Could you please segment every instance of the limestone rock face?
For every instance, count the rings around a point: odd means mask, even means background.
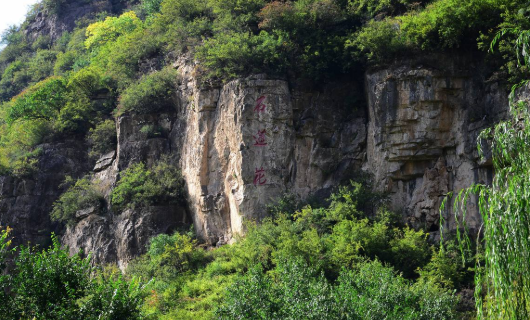
[[[285,81],[273,80],[249,79],[230,82],[221,89],[215,89],[210,92],[197,92],[194,101],[197,105],[196,109],[187,110],[187,128],[185,133],[182,154],[182,171],[187,183],[189,195],[189,203],[198,234],[213,243],[228,241],[233,233],[241,233],[243,217],[258,219],[264,216],[266,204],[283,193],[291,179],[290,165],[293,154],[294,132],[292,124],[292,105],[288,85]]]
[[[475,183],[488,183],[491,179],[491,167],[479,161],[476,145],[476,139],[481,130],[504,118],[506,114],[508,104],[507,95],[495,85],[487,85],[473,73],[473,67],[461,70],[453,63],[448,66],[423,66],[403,65],[366,74],[366,81],[370,119],[368,124],[367,153],[367,161],[364,168],[373,174],[378,188],[391,194],[393,210],[402,211],[407,220],[417,227],[422,227],[432,231],[438,230],[440,205],[442,200],[449,191],[458,191]],[[470,201],[470,228],[479,228],[480,220],[474,201]],[[448,223],[453,227],[451,215],[448,215]]]
[[[230,241],[234,235],[244,233],[244,220],[261,220],[266,214],[266,206],[288,191],[303,197],[326,190],[342,181],[349,171],[360,170],[365,153],[366,129],[365,112],[354,112],[362,108],[360,104],[343,103],[352,92],[358,92],[357,100],[363,96],[358,84],[346,83],[317,89],[300,86],[293,90],[286,80],[269,79],[264,75],[257,75],[232,81],[220,87],[204,88],[198,85],[192,75],[190,61],[180,61],[175,64],[183,79],[179,92],[177,107],[181,125],[181,134],[171,134],[172,143],[171,150],[178,155],[187,185],[189,209],[198,235],[209,243],[219,245]]]
[[[93,212],[83,216],[81,220],[72,226],[68,226],[65,234],[62,238],[62,242],[69,247],[71,254],[75,254],[81,249],[86,253],[91,253],[94,261],[98,263],[116,263],[123,271],[132,259],[146,252],[148,243],[150,238],[159,234],[174,232],[177,227],[189,224],[184,208],[176,206],[157,206],[132,210],[128,209],[120,214]]]
[[[39,146],[42,151],[38,164],[37,172],[23,177],[0,176],[0,226],[8,226],[13,229],[14,243],[19,244],[29,242],[33,244],[44,244],[49,242],[51,232],[59,230],[57,225],[51,222],[49,215],[54,201],[65,191],[61,186],[67,174],[75,178],[88,171],[86,152],[88,147],[83,143],[76,141],[66,141],[61,143],[45,144]]]

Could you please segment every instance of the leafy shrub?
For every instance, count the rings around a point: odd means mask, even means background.
[[[162,0],[143,0],[141,1],[142,7],[147,14],[150,15],[154,14],[160,11]]]
[[[121,173],[120,178],[111,196],[111,202],[114,208],[118,210],[122,210],[126,208],[142,207],[162,203],[178,203],[184,199],[184,182],[180,171],[174,166],[165,161],[160,161],[151,169],[147,169],[143,162],[133,165]]]
[[[7,121],[11,123],[19,119],[30,120],[42,119],[45,120],[51,120],[55,118],[60,110],[66,102],[65,98],[66,88],[66,82],[63,78],[57,77],[53,77],[37,84],[13,99],[8,106],[7,117]]]
[[[73,67],[78,55],[74,52],[72,51],[68,51],[64,53],[62,52],[58,53],[56,61],[54,67],[54,75],[57,76],[61,76],[65,75],[68,71],[72,70]]]
[[[380,21],[370,21],[366,27],[355,33],[347,43],[348,48],[354,47],[354,52],[360,52],[365,54],[366,58],[375,62],[387,61],[398,54],[403,55],[410,51],[435,50],[454,48],[471,44],[475,47],[477,37],[483,32],[487,32],[488,28],[495,26],[501,22],[501,15],[504,7],[513,5],[510,0],[474,0],[468,1],[446,0],[437,0],[430,4],[423,10],[410,12],[398,17],[390,18]]]
[[[117,142],[116,123],[112,120],[106,120],[96,125],[95,128],[90,129],[87,139],[91,146],[90,156],[97,156],[109,151],[115,149]]]
[[[119,320],[123,319],[134,320],[144,319],[140,310],[140,305],[143,298],[144,298],[143,287],[137,280],[133,279],[129,281],[125,281],[121,275],[115,280],[100,274],[95,280],[94,286],[85,302],[82,305],[80,309],[81,318],[89,320]]]
[[[362,29],[353,35],[346,43],[346,48],[350,48],[354,56],[359,59],[366,58],[368,61],[377,62],[389,61],[406,53],[409,49],[406,40],[400,31],[399,22],[392,17],[382,21],[371,21]]]
[[[372,18],[378,16],[385,15],[383,16],[393,15],[405,12],[408,9],[418,9],[420,5],[430,2],[432,0],[425,0],[421,1],[413,0],[354,0],[349,2],[350,8],[354,13],[358,15],[363,16],[363,18]]]
[[[127,12],[117,17],[108,17],[103,21],[94,23],[87,27],[85,44],[86,48],[90,50],[100,48],[109,42],[116,40],[120,36],[132,32],[137,28],[141,27],[142,23],[140,19],[136,16],[134,12]]]
[[[475,259],[481,258],[473,255],[471,250],[466,250],[463,256],[458,247],[454,241],[447,241],[435,252],[433,252],[432,259],[420,272],[421,278],[426,279],[425,281],[435,282],[444,287],[444,288],[453,289],[469,287],[473,284],[474,278],[473,270]]]
[[[457,297],[449,291],[441,289],[434,283],[420,283],[413,284],[399,276],[390,268],[384,266],[377,261],[361,265],[359,270],[343,271],[337,280],[338,284],[335,288],[335,296],[340,314],[352,319],[457,319],[456,312]]]
[[[41,149],[36,146],[44,140],[52,132],[52,128],[49,123],[41,119],[22,122],[18,121],[9,125],[0,125],[0,171],[4,174],[11,174],[17,176],[29,176],[37,170],[37,164]],[[4,112],[7,110],[0,110]]]
[[[162,136],[164,132],[163,128],[159,126],[150,124],[148,125],[144,125],[140,130],[140,132],[144,134],[148,139],[150,138],[154,138]]]
[[[197,58],[201,60],[206,68],[210,71],[206,76],[210,78],[215,77],[226,79],[230,79],[242,74],[247,74],[263,70],[267,70],[273,73],[280,73],[285,71],[288,63],[284,54],[289,44],[289,39],[283,33],[270,33],[263,31],[256,36],[246,32],[242,33],[221,33],[205,41],[204,45],[199,48],[197,52]]]
[[[14,260],[14,265],[8,268],[0,262],[0,296],[2,300],[0,307],[0,318],[5,319],[101,319],[111,320],[126,319],[140,319],[141,315],[139,310],[142,288],[138,282],[133,281],[126,283],[120,278],[116,280],[98,275],[98,270],[91,266],[89,257],[84,259],[77,255],[70,256],[68,249],[62,249],[56,236],[52,236],[52,246],[44,250],[22,247],[17,255],[9,257]],[[5,249],[10,245],[6,231],[0,231],[0,250]]]
[[[7,101],[21,92],[31,81],[31,76],[28,71],[28,63],[26,59],[20,59],[8,65],[5,69],[2,75],[0,82],[0,99],[3,101]]]
[[[278,265],[279,271],[275,279],[264,273],[263,268],[259,266],[254,268],[229,288],[226,301],[215,313],[221,319],[368,319],[457,319],[455,310],[457,299],[454,295],[431,284],[411,284],[406,280],[395,274],[391,268],[385,267],[379,262],[363,263],[358,270],[342,271],[335,285],[331,285],[326,279],[301,260],[291,260]]]
[[[74,183],[72,177],[67,177],[65,183],[70,185],[66,191],[60,196],[58,200],[54,203],[51,215],[52,220],[57,221],[64,222],[68,224],[73,224],[75,221],[76,212],[93,207],[97,210],[103,209],[104,203],[103,195],[98,185],[91,181],[89,177],[86,177],[78,180]]]
[[[148,259],[138,259],[129,266],[128,271],[136,275],[148,279],[161,276],[167,278],[175,279],[175,277],[191,270],[197,270],[207,259],[205,250],[197,246],[198,242],[191,233],[184,233],[176,232],[172,235],[162,234],[154,237],[150,240],[146,257]]]
[[[60,248],[57,238],[53,236],[53,246],[47,250],[39,251],[29,248],[22,248],[16,260],[16,267],[11,280],[13,291],[10,295],[11,299],[2,302],[11,306],[13,318],[34,317],[50,319],[73,318],[78,315],[77,300],[86,295],[90,284],[90,278],[91,268],[88,260],[82,259],[77,255],[70,257],[68,252]],[[9,318],[7,314],[3,316]]]
[[[31,46],[34,51],[43,50],[48,50],[50,49],[52,45],[52,41],[50,36],[46,35],[40,35],[35,40],[31,45]]]
[[[142,114],[147,113],[153,113],[173,106],[176,89],[177,74],[174,70],[167,68],[164,70],[152,73],[141,78],[137,83],[132,85],[124,91],[120,99],[119,113],[129,112],[133,112]]]
[[[29,44],[27,41],[23,32],[20,28],[15,26],[11,26],[2,34],[1,39],[1,43],[7,45],[0,53],[0,63],[9,63],[14,61],[18,59],[30,50]]]
[[[53,75],[53,70],[56,59],[58,52],[50,50],[39,50],[34,57],[31,58],[28,63],[28,72],[31,76],[32,82],[36,82],[44,80],[48,77]]]

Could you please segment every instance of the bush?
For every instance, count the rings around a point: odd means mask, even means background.
[[[12,274],[11,287],[13,291],[10,295],[11,299],[2,302],[11,305],[11,315],[17,319],[26,317],[30,318],[53,319],[73,319],[78,316],[77,300],[86,295],[90,286],[90,274],[92,269],[88,260],[82,259],[77,255],[70,257],[68,252],[60,248],[57,238],[53,237],[53,246],[47,250],[39,251],[29,248],[21,248],[15,263],[15,270]],[[8,314],[2,318],[11,318]]]
[[[142,114],[159,112],[158,111],[173,107],[176,89],[177,73],[173,69],[167,68],[164,70],[152,73],[141,78],[137,83],[132,85],[125,90],[120,99],[119,113],[132,112]]]
[[[18,255],[10,256],[14,261],[14,265],[8,268],[2,262],[2,250],[9,246],[9,240],[5,231],[0,231],[0,296],[2,300],[0,307],[0,318],[5,319],[64,319],[68,320],[81,319],[103,319],[108,320],[131,319],[141,319],[139,307],[142,297],[141,293],[143,288],[135,281],[127,283],[120,278],[116,280],[99,275],[98,270],[91,266],[90,258],[82,258],[78,255],[70,256],[68,249],[62,249],[56,237],[52,235],[52,247],[43,250],[23,247],[19,250]]]
[[[98,185],[91,181],[89,177],[86,177],[78,180],[72,185],[73,181],[71,177],[67,177],[65,183],[70,185],[66,191],[60,196],[58,200],[54,203],[51,215],[52,220],[72,224],[75,222],[76,214],[79,210],[87,209],[94,207],[98,211],[104,208],[104,197]]]
[[[64,53],[62,52],[58,53],[56,61],[54,67],[54,75],[57,76],[61,76],[65,75],[68,71],[71,71],[73,67],[78,55],[74,52],[72,51],[68,51]]]
[[[87,27],[86,34],[85,47],[90,50],[96,50],[102,47],[109,42],[115,41],[120,36],[130,33],[142,25],[142,21],[136,16],[134,12],[127,12],[117,17],[108,17],[103,21],[94,23]]]
[[[49,50],[39,50],[34,57],[29,60],[28,67],[28,72],[31,76],[32,82],[34,83],[45,79],[53,75],[53,70],[56,59],[58,52],[53,51]]]
[[[140,307],[143,297],[144,299],[143,287],[137,280],[133,279],[129,281],[125,281],[121,275],[117,279],[113,279],[100,274],[95,280],[94,286],[85,302],[82,305],[80,309],[81,319],[94,320],[120,320],[124,319],[131,320],[135,320],[144,319],[140,311]]]
[[[115,149],[117,142],[116,123],[112,120],[106,120],[96,125],[95,128],[90,129],[87,139],[91,145],[90,156],[94,157],[105,153]]]
[[[17,96],[9,103],[8,107],[6,120],[10,123],[20,119],[27,120],[32,120],[41,119],[49,121],[57,117],[60,110],[64,105],[66,101],[66,82],[63,78],[57,77],[53,77],[39,83]]]
[[[384,267],[379,261],[362,264],[358,270],[343,271],[339,277],[334,292],[338,310],[349,319],[426,319],[456,319],[456,307],[458,299],[455,295],[448,291],[441,289],[433,283],[419,283],[413,284],[399,276],[390,267]]]
[[[268,71],[274,74],[285,72],[288,64],[285,53],[288,49],[290,41],[284,34],[279,32],[271,33],[263,31],[256,36],[246,32],[242,32],[221,33],[205,41],[203,46],[197,49],[197,57],[208,70],[207,78],[211,78],[215,77],[223,79],[231,79],[239,75],[241,75],[263,71]]]
[[[425,50],[442,50],[464,46],[470,46],[476,48],[476,40],[481,33],[487,33],[489,28],[498,25],[501,21],[501,14],[507,6],[512,6],[512,2],[508,0],[473,0],[469,1],[447,0],[437,0],[430,4],[423,10],[410,12],[398,17],[390,18],[380,21],[370,21],[366,27],[353,34],[346,46],[353,49],[354,54],[363,53],[367,59],[376,62],[383,62],[398,56],[402,56],[410,52]]]
[[[20,60],[15,61],[7,66],[4,71],[1,78],[0,83],[0,100],[7,101],[21,92],[31,81],[31,76],[28,71],[28,64],[27,59],[23,58],[18,59]]]
[[[184,181],[180,172],[176,167],[163,160],[151,169],[147,169],[143,162],[133,165],[121,173],[120,178],[111,196],[111,203],[116,210],[123,210],[126,208],[143,207],[163,203],[178,203],[184,200]]]
[[[161,7],[162,0],[142,0],[141,3],[143,9],[148,15],[152,15],[159,12]]]
[[[456,307],[457,299],[454,295],[431,284],[412,284],[395,274],[393,270],[376,261],[362,264],[358,270],[342,271],[335,285],[330,284],[325,278],[301,260],[289,260],[278,265],[279,273],[273,278],[264,273],[263,267],[258,266],[253,268],[230,287],[224,304],[216,312],[219,319],[375,319],[456,319]]]

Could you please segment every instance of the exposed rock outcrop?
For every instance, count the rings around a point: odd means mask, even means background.
[[[49,216],[53,202],[65,191],[61,185],[67,175],[78,178],[91,169],[87,166],[86,145],[77,141],[66,141],[60,143],[44,144],[40,146],[41,152],[36,173],[21,177],[0,176],[0,226],[8,226],[12,228],[15,244],[29,242],[33,244],[42,244],[49,243],[51,232],[59,230],[57,225],[51,222]]]
[[[422,227],[432,231],[438,230],[440,204],[448,191],[458,191],[475,183],[488,183],[491,179],[491,168],[484,163],[480,163],[476,146],[476,138],[483,129],[506,117],[508,101],[506,92],[495,84],[486,84],[481,77],[480,70],[472,61],[449,60],[441,56],[440,59],[422,64],[405,63],[392,68],[368,73],[366,79],[370,117],[368,129],[366,170],[374,174],[376,187],[390,193],[394,210],[402,210],[407,220],[417,227]],[[473,198],[469,204],[468,224],[470,228],[479,228],[480,220]],[[448,226],[454,227],[452,215],[448,215]]]
[[[166,206],[116,212],[110,210],[79,212],[78,223],[68,228],[62,240],[74,251],[93,252],[97,262],[118,262],[122,268],[135,256],[144,252],[150,236],[171,231],[192,219],[199,237],[211,245],[220,245],[231,241],[235,234],[244,232],[244,219],[261,220],[266,214],[266,206],[284,193],[291,192],[302,198],[311,195],[326,196],[333,187],[349,179],[353,173],[362,170],[372,173],[377,188],[390,194],[392,209],[402,213],[405,219],[414,226],[436,232],[439,227],[439,208],[442,200],[449,191],[457,191],[474,183],[487,183],[492,179],[489,161],[480,161],[476,149],[476,137],[481,130],[506,117],[508,102],[506,91],[494,83],[488,84],[481,78],[485,71],[468,59],[433,58],[399,63],[391,67],[367,72],[364,79],[342,80],[317,88],[259,75],[232,81],[216,87],[200,86],[195,78],[193,61],[182,56],[175,64],[180,74],[174,108],[154,114],[121,116],[117,121],[117,150],[104,156],[88,169],[65,156],[64,163],[74,162],[71,166],[58,167],[52,181],[17,181],[3,176],[0,222],[24,230],[23,239],[33,240],[40,229],[51,230],[47,213],[60,190],[56,189],[65,174],[72,171],[78,176],[92,169],[94,179],[103,186],[105,197],[109,197],[121,171],[140,160],[150,165],[165,157],[181,169],[186,182],[188,207]],[[480,220],[473,199],[469,203],[470,228],[479,228]],[[29,226],[30,213],[39,202],[44,204],[37,211],[44,223]],[[40,184],[39,192],[17,190],[33,189],[32,184]],[[448,211],[447,226],[455,226]],[[50,195],[44,201],[40,200],[45,194]],[[36,193],[35,198],[25,196]],[[20,213],[23,219],[14,218]]]

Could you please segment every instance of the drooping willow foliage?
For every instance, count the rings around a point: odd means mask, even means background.
[[[491,146],[491,153],[494,169],[494,174],[491,186],[476,185],[461,191],[455,199],[454,212],[459,228],[467,231],[457,234],[462,252],[470,247],[470,241],[465,224],[467,203],[472,194],[478,197],[478,206],[483,222],[477,243],[484,256],[484,265],[477,259],[475,282],[475,294],[478,319],[530,319],[530,114],[528,101],[515,101],[517,87],[514,87],[510,96],[511,119],[498,124],[493,128],[487,129],[480,134],[478,141],[479,154],[484,157],[483,142],[488,141]],[[522,64],[530,62],[528,49],[530,41],[529,31],[522,31],[515,44],[515,48]]]

